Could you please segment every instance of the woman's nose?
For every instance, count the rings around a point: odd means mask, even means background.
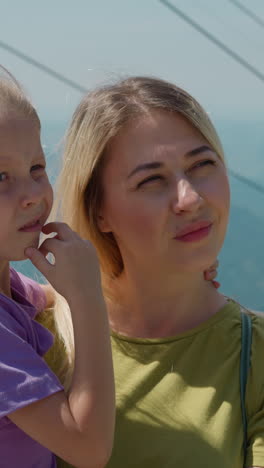
[[[173,211],[177,213],[187,212],[191,212],[197,210],[203,204],[203,199],[200,195],[196,188],[186,179],[180,179],[176,184],[176,189],[174,194],[173,205]]]

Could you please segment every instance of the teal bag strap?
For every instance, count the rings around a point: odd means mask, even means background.
[[[242,332],[241,341],[241,345],[240,368],[240,392],[241,406],[243,427],[244,439],[243,445],[244,449],[244,461],[246,457],[247,443],[247,417],[245,403],[246,391],[247,379],[250,367],[251,353],[252,331],[252,324],[250,315],[244,311],[241,311]]]

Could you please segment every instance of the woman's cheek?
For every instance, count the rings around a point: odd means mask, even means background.
[[[225,173],[221,173],[216,176],[203,181],[205,182],[199,186],[199,191],[202,197],[213,207],[213,205],[216,209],[225,210],[229,210],[230,200],[230,190],[228,178]]]
[[[122,221],[120,226],[119,224],[120,229],[126,234],[127,238],[136,238],[143,241],[146,237],[150,242],[150,240],[154,233],[157,228],[157,222],[159,225],[159,217],[158,210],[153,207],[147,205],[145,207],[143,202],[137,202],[139,203],[127,204],[122,210]]]

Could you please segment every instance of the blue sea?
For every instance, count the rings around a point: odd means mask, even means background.
[[[255,309],[264,311],[264,255],[263,251],[264,239],[264,126],[263,119],[252,121],[241,120],[237,119],[219,119],[214,122],[219,133],[224,146],[227,162],[231,173],[230,177],[232,197],[232,204],[229,228],[225,244],[219,257],[220,263],[218,278],[221,284],[221,291],[239,301],[244,305]],[[42,140],[48,163],[49,176],[54,184],[59,170],[61,157],[61,143],[67,124],[66,122],[43,121],[42,126]],[[36,279],[43,281],[40,275],[31,265],[29,261],[15,262],[14,266],[20,271]]]

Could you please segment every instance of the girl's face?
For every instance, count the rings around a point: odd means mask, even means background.
[[[215,261],[224,240],[228,220],[229,206],[229,185],[225,166],[210,146],[206,139],[185,119],[181,115],[156,110],[128,125],[113,141],[109,150],[103,176],[104,201],[100,215],[100,227],[103,232],[112,232],[119,246],[125,266],[151,274],[158,271],[165,274],[203,271]]]
[[[40,141],[40,130],[37,122],[18,113],[0,113],[0,215],[1,219],[0,230],[0,261],[21,260],[25,258],[24,250],[31,245],[37,248],[41,229],[47,219],[51,209],[53,198],[53,193],[45,169],[45,159]]]

